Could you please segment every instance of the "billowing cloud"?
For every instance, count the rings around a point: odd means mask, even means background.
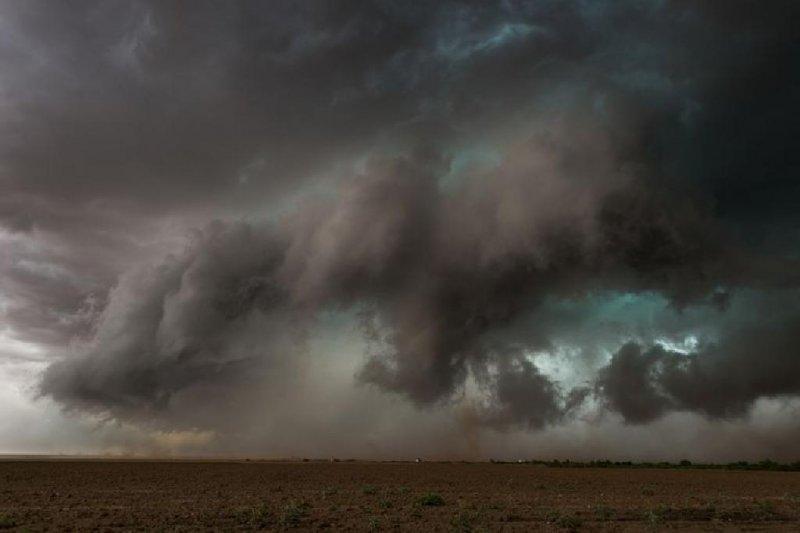
[[[371,346],[358,379],[404,395],[420,406],[450,399],[471,374],[490,396],[486,419],[538,427],[557,421],[583,392],[562,390],[525,358],[528,351],[549,347],[548,331],[532,323],[509,329],[550,295],[576,297],[592,291],[662,292],[677,307],[700,303],[713,304],[720,286],[731,289],[746,283],[763,283],[756,268],[724,242],[712,223],[684,198],[654,197],[646,181],[620,171],[601,135],[562,138],[552,135],[531,141],[490,172],[466,180],[456,191],[439,191],[436,176],[447,171],[445,162],[431,155],[371,160],[362,173],[342,183],[337,192],[301,202],[280,220],[262,225],[212,223],[180,255],[126,276],[112,292],[91,338],[74,355],[48,368],[42,390],[65,403],[123,414],[168,408],[171,396],[205,383],[236,380],[236,374],[275,359],[293,359],[287,332],[303,337],[321,311],[361,309]],[[568,158],[575,146],[585,144],[578,162]],[[784,266],[793,273],[794,262]]]
[[[777,321],[758,327],[746,326],[728,333],[717,343],[711,343],[689,353],[683,353],[657,346],[647,349],[633,343],[626,344],[613,356],[609,365],[603,369],[598,383],[602,395],[613,409],[620,412],[626,420],[636,423],[648,422],[676,410],[694,411],[715,418],[730,418],[746,415],[754,403],[761,398],[777,398],[794,396],[800,392],[799,366],[800,330],[796,318],[784,323]]]

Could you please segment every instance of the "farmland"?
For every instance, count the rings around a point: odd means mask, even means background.
[[[319,529],[451,531],[540,530],[630,531],[681,528],[689,530],[798,530],[800,526],[800,472],[633,468],[555,468],[529,464],[454,463],[414,463],[287,461],[0,460],[0,529],[33,531],[52,530],[315,530]]]

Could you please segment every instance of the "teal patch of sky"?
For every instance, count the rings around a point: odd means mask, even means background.
[[[534,35],[547,35],[547,30],[539,26],[522,22],[507,22],[494,27],[488,32],[476,35],[470,28],[472,21],[462,20],[454,21],[449,31],[444,32],[438,36],[435,45],[435,54],[442,59],[451,63],[457,63],[465,61],[477,55],[494,51],[511,44],[521,42]]]
[[[468,177],[477,173],[487,172],[499,165],[503,158],[502,152],[496,147],[486,144],[463,147],[453,152],[448,170],[439,180],[439,185],[442,191],[447,192],[459,187]]]
[[[602,366],[624,343],[633,341],[648,346],[658,345],[671,350],[688,353],[702,345],[719,341],[721,336],[738,328],[763,323],[763,318],[767,313],[776,321],[787,320],[800,314],[800,291],[765,291],[746,289],[733,292],[728,309],[723,311],[707,304],[693,305],[679,311],[663,296],[657,293],[596,292],[579,299],[548,298],[534,311],[521,319],[513,328],[538,328],[548,339],[553,346],[549,350],[531,351],[531,356],[539,366],[553,366],[554,362],[544,363],[546,357],[554,357],[560,367],[565,359],[572,359],[579,366],[584,365],[587,371],[593,367]]]

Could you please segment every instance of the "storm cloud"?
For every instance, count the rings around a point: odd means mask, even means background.
[[[761,398],[788,397],[800,393],[800,382],[798,370],[800,348],[799,325],[796,318],[786,322],[778,320],[757,328],[746,326],[728,333],[717,343],[712,343],[688,353],[678,352],[659,346],[646,349],[635,343],[626,344],[612,358],[609,366],[602,370],[598,385],[611,408],[618,411],[630,422],[645,423],[676,410],[695,411],[714,418],[729,418],[746,415],[754,402]]]
[[[423,412],[449,410],[483,432],[538,431],[620,415],[624,423],[647,424],[674,413],[693,413],[711,421],[746,419],[759,402],[798,394],[798,259],[797,173],[798,49],[791,17],[800,14],[794,2],[725,2],[725,8],[679,1],[581,2],[210,2],[130,2],[54,4],[9,1],[0,8],[0,188],[0,310],[6,338],[39,347],[46,361],[37,392],[68,410],[164,431],[219,430],[240,435],[258,413],[317,405],[327,387],[303,388],[322,379],[311,348],[332,322],[350,331],[348,391],[376,391]],[[658,302],[662,309],[645,323],[639,307],[623,315],[613,310],[625,297]],[[335,422],[346,428],[377,423],[355,411]],[[778,312],[755,315],[748,302],[755,299]]]

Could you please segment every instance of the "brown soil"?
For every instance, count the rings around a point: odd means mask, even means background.
[[[452,531],[539,530],[593,530],[616,531],[673,529],[702,530],[775,530],[800,531],[800,473],[681,470],[610,469],[559,469],[520,464],[454,463],[272,462],[205,462],[63,461],[0,461],[0,530],[197,530],[312,529]]]

